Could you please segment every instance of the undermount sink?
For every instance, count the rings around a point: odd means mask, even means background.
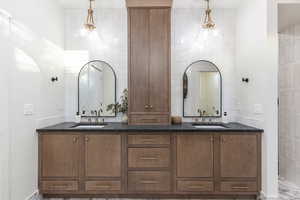
[[[107,125],[105,124],[79,124],[72,127],[74,129],[100,129],[105,127]]]
[[[221,124],[194,124],[193,127],[197,128],[201,129],[199,128],[208,129],[226,129],[227,127]]]

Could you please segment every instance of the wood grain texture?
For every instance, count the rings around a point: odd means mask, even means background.
[[[156,7],[172,7],[172,4],[173,0],[126,0],[126,3],[127,7],[153,7],[151,8]]]
[[[170,115],[165,113],[159,114],[144,113],[140,114],[130,114],[129,117],[129,123],[132,125],[166,125],[170,124]]]
[[[78,182],[76,181],[43,181],[42,184],[42,190],[45,191],[77,191],[78,189]]]
[[[131,145],[162,145],[166,144],[166,145],[170,144],[170,135],[128,135],[128,144]]]
[[[222,178],[226,177],[237,178],[254,178],[258,176],[258,158],[257,154],[258,150],[257,137],[256,135],[221,135],[220,157],[221,173]]]
[[[149,81],[150,79],[149,88],[150,111],[157,113],[170,113],[170,62],[169,64],[170,52],[169,50],[170,46],[170,9],[151,9],[150,12],[150,60]]]
[[[213,162],[214,164],[213,157],[213,135],[178,135],[177,138],[177,177],[213,177]]]
[[[129,9],[129,18],[130,22],[129,37],[130,44],[129,57],[130,62],[129,65],[129,83],[128,81],[129,89],[129,117],[131,112],[148,112],[147,106],[149,105],[149,68],[149,55],[150,51],[149,46],[149,9]]]
[[[102,192],[117,191],[121,191],[121,182],[119,181],[109,181],[111,180],[106,181],[102,180],[103,181],[86,181],[85,184],[85,190],[88,191],[98,191]]]
[[[261,133],[255,133],[200,133],[195,132],[179,133],[146,132],[118,133],[114,132],[108,133],[90,133],[56,132],[39,135],[39,189],[41,194],[54,197],[111,198],[115,197],[140,198],[206,198],[254,197],[258,195],[261,189]],[[228,159],[232,159],[231,163],[226,163]],[[72,171],[75,166],[77,172]],[[241,166],[243,166],[244,172],[242,173]],[[144,158],[140,163],[139,158]],[[89,169],[88,165],[94,166]],[[45,164],[48,164],[45,171]],[[88,170],[90,175],[86,175]],[[48,175],[43,177],[43,173]]]
[[[128,167],[131,168],[168,168],[170,165],[170,149],[168,148],[129,148],[128,151]]]
[[[221,191],[226,192],[253,192],[257,191],[257,183],[253,181],[252,182],[248,181],[229,181],[225,182],[221,182]]]
[[[171,177],[169,172],[164,172],[150,171],[152,172],[146,171],[138,171],[134,172],[129,172],[128,175],[128,191],[131,192],[150,192],[148,193],[166,192],[170,191],[171,185]]]
[[[213,181],[199,181],[195,180],[191,181],[192,180],[186,181],[186,180],[184,181],[177,181],[177,191],[182,192],[210,192],[214,191],[214,186]]]
[[[170,51],[171,43],[170,41],[171,37],[170,29],[171,30],[171,13],[170,9],[158,8],[128,8],[129,26],[128,24],[129,32],[129,68],[128,72],[129,76],[128,82],[129,90],[129,109],[128,113],[130,125],[151,125],[170,124],[171,121],[170,116],[171,99],[170,80],[170,59],[171,55]]]
[[[86,135],[85,138],[85,151],[86,155],[85,166],[86,177],[121,177],[121,135]]]
[[[79,135],[71,134],[54,134],[50,135],[45,135],[41,136],[42,143],[41,148],[41,155],[42,159],[41,164],[41,176],[44,178],[50,177],[71,178],[78,178],[79,172],[79,165],[78,167],[80,157],[79,156]]]

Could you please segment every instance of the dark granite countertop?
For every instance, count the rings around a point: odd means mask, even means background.
[[[39,129],[37,129],[37,133],[52,132],[109,132],[253,132],[257,133],[258,132],[262,133],[264,130],[237,123],[214,123],[214,125],[221,125],[227,128],[195,128],[193,123],[184,123],[180,125],[152,125],[134,126],[121,123],[108,123],[102,128],[72,128],[78,124],[71,122],[66,122],[55,125]]]

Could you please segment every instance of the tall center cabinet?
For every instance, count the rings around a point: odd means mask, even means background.
[[[128,81],[129,89],[129,111],[128,113],[130,125],[152,125],[170,124],[170,106],[171,102],[170,93],[171,52],[171,1],[159,0],[142,1],[127,0],[128,14],[129,49],[129,77]]]

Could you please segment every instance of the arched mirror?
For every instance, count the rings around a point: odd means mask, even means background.
[[[116,76],[114,71],[112,67],[107,63],[99,60],[88,62],[88,63],[84,65],[79,73],[78,78],[78,111],[80,115],[88,117],[98,116],[105,117],[116,117],[116,112],[107,111],[107,106],[112,104],[116,104]]]
[[[183,76],[183,117],[222,117],[222,77],[220,72],[217,66],[213,63],[209,61],[201,60],[195,62],[188,66]]]

